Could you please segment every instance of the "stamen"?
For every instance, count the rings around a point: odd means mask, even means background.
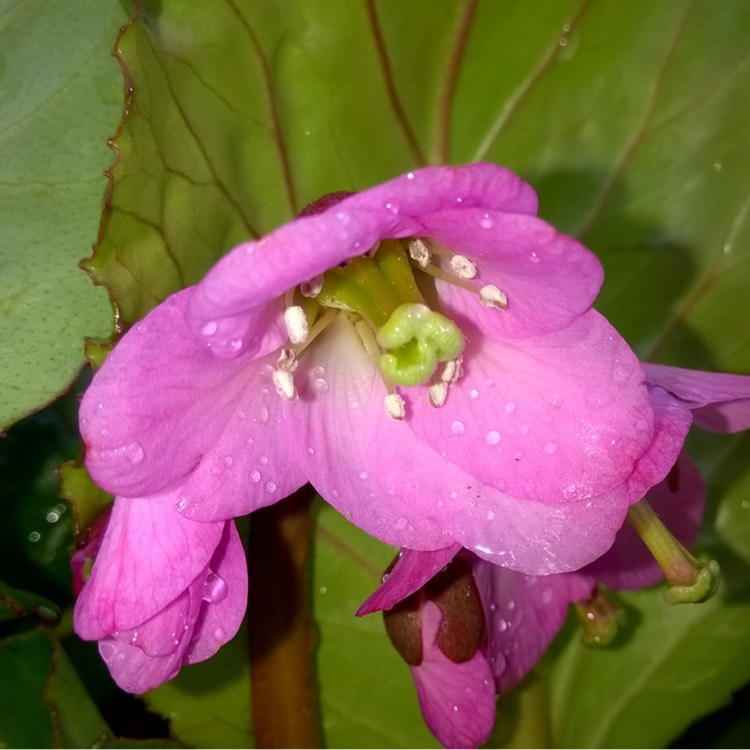
[[[446,362],[440,377],[442,382],[446,383],[449,385],[455,383],[462,374],[462,368],[461,364],[462,360],[460,358],[455,360],[450,360]]]
[[[476,265],[465,256],[456,254],[452,256],[450,260],[451,269],[462,279],[471,279],[475,278],[477,271]]]
[[[404,419],[405,415],[405,400],[396,392],[390,393],[384,398],[384,407],[387,414],[391,419],[398,420]]]
[[[309,298],[314,298],[321,292],[323,285],[323,275],[319,275],[299,285],[299,289],[302,296]]]
[[[277,368],[278,370],[290,373],[294,372],[297,368],[298,362],[295,352],[290,349],[282,349],[277,360]]]
[[[444,405],[447,399],[448,391],[448,384],[442,381],[432,385],[428,390],[428,396],[430,404],[435,407],[440,407]]]
[[[643,540],[661,568],[669,585],[663,593],[665,600],[671,604],[703,602],[711,598],[717,589],[720,575],[720,568],[716,560],[699,561],[669,532],[647,501],[643,499],[631,507],[628,512],[627,520]]]
[[[408,246],[409,256],[423,269],[430,265],[432,254],[426,243],[422,239],[414,238],[409,241]]]
[[[307,340],[309,333],[309,327],[306,315],[302,307],[298,306],[290,306],[285,309],[283,317],[287,333],[292,344],[303,344]]]
[[[272,377],[272,382],[279,396],[285,400],[292,401],[297,398],[297,392],[294,383],[293,375],[290,371],[281,369],[273,370]]]
[[[506,309],[508,306],[508,300],[507,295],[494,285],[490,284],[484,286],[479,290],[480,300],[481,304],[488,307],[493,307],[499,309]]]
[[[475,286],[467,281],[447,272],[441,268],[435,265],[429,265],[423,269],[423,272],[434,277],[470,292],[474,294],[479,294],[479,293]]]

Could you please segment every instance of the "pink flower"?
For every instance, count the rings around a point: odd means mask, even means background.
[[[199,285],[168,298],[122,339],[90,387],[81,407],[81,430],[87,445],[87,465],[98,484],[122,497],[142,497],[174,490],[182,517],[202,522],[224,521],[281,499],[307,481],[356,524],[388,543],[423,550],[459,544],[524,572],[552,572],[581,567],[608,548],[634,494],[665,475],[677,451],[661,444],[662,432],[644,386],[642,369],[625,342],[590,306],[602,279],[600,264],[588,250],[535,217],[535,193],[511,172],[485,163],[463,168],[427,168],[346,198],[319,213],[294,220],[259,241],[240,245],[220,261]],[[414,338],[406,343],[392,343],[399,335]]]
[[[174,677],[183,664],[199,662],[208,658],[235,635],[243,619],[247,596],[247,574],[244,552],[233,522],[197,523],[184,519],[174,511],[174,494],[144,498],[116,499],[99,550],[94,542],[95,564],[76,603],[74,615],[76,632],[86,640],[99,640],[99,650],[116,682],[128,692],[142,693]]]
[[[100,640],[110,664],[151,657],[161,659],[168,642],[178,641],[170,658],[153,671],[163,679],[194,650],[191,639],[170,637],[175,628],[205,636],[196,619],[223,609],[199,604],[197,594],[210,569],[223,577],[231,593],[245,583],[232,562],[226,577],[216,567],[231,557],[220,541],[230,519],[280,500],[308,481],[354,523],[385,542],[422,551],[461,545],[483,558],[528,574],[574,570],[597,558],[609,547],[631,504],[664,476],[675,461],[686,425],[668,418],[670,403],[651,403],[640,364],[621,337],[590,306],[603,279],[600,264],[586,248],[536,217],[536,195],[517,176],[491,164],[424,169],[335,202],[339,195],[260,240],[240,245],[220,261],[199,285],[170,296],[124,336],[95,377],[81,404],[80,419],[88,469],[97,483],[119,497],[104,542],[76,611],[76,629],[83,637]],[[156,645],[143,646],[144,623],[152,625]],[[134,648],[125,648],[122,634],[138,630]],[[160,548],[174,528],[177,541]],[[122,678],[130,690],[143,686]]]
[[[495,696],[511,689],[526,676],[562,627],[570,603],[590,601],[599,582],[613,589],[629,590],[652,585],[662,578],[662,571],[632,527],[624,525],[608,553],[579,571],[545,576],[528,576],[468,554],[457,546],[431,553],[403,550],[392,571],[384,579],[384,583],[359,610],[359,615],[387,609],[386,625],[394,643],[410,665],[425,720],[436,737],[448,747],[474,747],[486,740],[494,725]],[[669,401],[678,427],[691,412],[698,425],[719,432],[734,432],[750,428],[750,377],[688,370],[656,365],[644,366],[654,402]],[[668,477],[648,492],[648,501],[663,523],[686,548],[693,542],[703,514],[705,487],[697,468],[683,451]],[[476,602],[480,602],[484,624],[471,649],[457,657],[439,636],[442,628],[475,632],[477,628]],[[461,598],[446,596],[446,591],[465,591]],[[413,658],[415,641],[420,643],[419,659]],[[595,608],[588,615],[597,617]]]

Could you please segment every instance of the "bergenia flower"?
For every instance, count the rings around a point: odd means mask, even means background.
[[[671,539],[650,552],[632,526],[624,525],[608,553],[579,571],[545,576],[529,576],[488,562],[455,547],[434,552],[403,551],[381,586],[359,610],[360,615],[386,609],[386,626],[394,644],[410,666],[426,723],[438,739],[448,747],[475,747],[486,740],[495,722],[495,696],[513,688],[528,674],[563,625],[570,604],[574,603],[594,642],[611,637],[615,623],[596,587],[601,583],[612,589],[629,590],[651,586],[665,574],[670,585],[665,597],[670,601],[702,601],[712,590],[696,586],[704,572],[715,577],[715,562],[704,567],[683,549],[692,545],[703,515],[705,486],[697,468],[683,451],[667,478],[648,492],[647,506],[661,539]],[[694,371],[657,365],[645,365],[652,398],[671,400],[676,412],[693,413],[696,424],[713,431],[734,432],[750,428],[750,377]],[[469,648],[455,649],[448,635],[457,632],[473,634]],[[669,579],[690,570],[695,582]]]
[[[82,638],[99,641],[99,650],[116,682],[128,692],[141,693],[173,678],[184,664],[200,662],[210,657],[239,630],[245,612],[247,597],[247,571],[244,552],[233,521],[202,524],[192,523],[174,512],[174,497],[169,495],[134,499],[117,499],[112,508],[104,537],[96,537],[73,556],[74,569],[96,560],[75,606],[75,629]]]
[[[681,444],[660,404],[651,405],[640,364],[622,338],[590,306],[603,279],[600,263],[586,248],[536,217],[537,197],[516,175],[490,164],[422,169],[361,193],[330,198],[260,240],[241,244],[220,261],[200,284],[169,297],[123,337],[95,377],[81,404],[80,426],[86,445],[86,465],[96,482],[118,497],[119,517],[146,524],[130,506],[159,507],[159,516],[204,541],[184,551],[187,559],[164,559],[159,577],[148,560],[123,556],[147,551],[105,541],[95,563],[91,586],[120,582],[117,611],[106,615],[85,596],[77,609],[77,629],[87,638],[104,639],[134,628],[134,619],[154,616],[154,607],[143,608],[142,595],[161,607],[183,595],[211,563],[219,542],[205,530],[284,498],[306,482],[360,527],[389,544],[430,551],[458,543],[481,557],[529,574],[563,572],[593,561],[609,547],[632,502],[665,476]],[[106,570],[128,568],[130,586]],[[139,592],[144,580],[150,580],[158,593]]]

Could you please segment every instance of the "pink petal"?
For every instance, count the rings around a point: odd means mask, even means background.
[[[423,662],[411,669],[415,682],[422,712],[429,729],[446,747],[475,748],[487,739],[493,727],[495,718],[495,692],[492,675],[487,659],[480,650],[468,661],[456,664],[441,652],[436,643],[437,632],[442,618],[440,610],[434,603],[427,601],[422,606]]]
[[[520,682],[536,664],[564,623],[570,602],[589,599],[594,586],[594,579],[577,573],[545,576],[527,576],[477,559],[474,565],[474,575],[484,605],[488,631],[487,653],[495,679],[498,693],[506,692]]]
[[[211,571],[226,585],[222,588],[216,587],[216,578],[208,582],[209,589],[205,584],[203,594],[204,600],[200,615],[195,627],[192,640],[185,656],[185,662],[196,663],[209,658],[223,645],[234,637],[242,624],[247,604],[247,568],[245,554],[239,536],[233,523],[228,523],[224,536],[211,562]]]
[[[507,309],[500,311],[482,306],[478,296],[446,282],[437,282],[438,293],[446,315],[471,321],[482,332],[496,338],[533,336],[560,329],[571,322],[590,307],[600,288],[603,276],[602,266],[595,256],[576,240],[559,233],[550,225],[538,218],[521,214],[491,213],[478,209],[468,211],[452,209],[429,217],[426,221],[427,233],[452,251],[466,255],[477,264],[478,274],[473,282],[477,289],[487,284],[493,284],[503,291],[509,300]]]
[[[434,450],[481,482],[518,497],[555,504],[597,497],[622,485],[633,471],[634,463],[647,450],[653,436],[652,408],[639,363],[627,344],[602,317],[591,310],[563,330],[537,338],[502,342],[479,336],[468,344],[463,359],[464,375],[451,387],[446,404],[438,409],[422,404],[414,406],[411,424],[416,434]],[[466,325],[466,336],[474,338]]]
[[[405,549],[401,550],[396,564],[388,574],[384,575],[382,584],[365,602],[359,609],[356,614],[362,616],[381,610],[388,610],[419,589],[437,573],[451,561],[460,548],[460,545],[455,544],[443,549],[432,552],[422,552]]]
[[[171,613],[171,607],[157,614],[148,622],[143,625],[154,637],[157,633],[162,632],[162,641],[165,646],[172,644],[171,650],[164,649],[160,654],[155,648],[157,644],[156,637],[150,641],[151,653],[146,652],[139,641],[141,635],[137,630],[101,639],[99,645],[99,651],[116,683],[125,691],[133,693],[141,693],[154,688],[176,676],[182,666],[185,649],[190,640],[195,622],[201,607],[202,578],[193,583],[178,599],[180,607],[184,607],[184,627],[179,640],[168,630],[173,624],[163,619]]]
[[[685,452],[681,452],[675,468],[668,478],[651,489],[647,496],[648,501],[669,530],[688,549],[695,539],[702,520],[705,500],[705,485],[698,469]],[[586,567],[583,572],[599,580],[611,588],[628,590],[637,589],[652,585],[663,578],[663,573],[639,536],[629,525],[625,524],[618,533],[614,545],[603,557]]]
[[[181,483],[185,484],[182,504],[187,513],[205,503],[204,517],[225,518],[246,512],[281,498],[305,482],[297,466],[289,458],[285,436],[277,427],[282,418],[281,401],[270,382],[271,359],[253,361],[247,354],[230,361],[217,361],[210,352],[185,326],[184,309],[194,291],[190,288],[166,300],[121,340],[95,377],[81,404],[81,431],[87,445],[86,463],[95,481],[110,492],[132,498],[155,494]],[[255,470],[264,473],[264,481],[256,480]],[[214,507],[220,498],[221,512],[217,514]]]
[[[207,566],[221,537],[224,523],[198,523],[182,518],[175,509],[177,493],[173,492],[146,498],[116,499],[104,539],[89,578],[75,605],[75,630],[83,639],[96,640],[116,632],[130,630],[142,624],[169,605],[191,585]]]
[[[536,197],[531,188],[509,171],[491,164],[476,164],[463,167],[439,167],[420,170],[348,197],[323,212],[299,218],[279,228],[261,240],[240,245],[221,260],[201,282],[188,310],[188,319],[193,330],[211,342],[214,355],[231,357],[236,353],[231,342],[247,339],[249,331],[257,331],[257,310],[286,291],[344,261],[367,251],[382,238],[400,238],[425,234],[425,218],[430,214],[456,205],[533,214],[536,210]]]
[[[705,429],[717,432],[736,432],[750,428],[750,377],[746,376],[693,370],[646,363],[644,368],[649,382],[668,391],[683,401],[693,410],[696,423]]]
[[[629,497],[626,486],[597,497],[565,498],[561,487],[557,505],[511,496],[456,465],[446,451],[433,449],[414,434],[409,419],[395,422],[384,411],[385,386],[350,323],[341,316],[316,342],[313,357],[302,361],[296,375],[299,382],[312,382],[316,367],[323,367],[329,390],[292,403],[289,410],[289,432],[298,441],[301,466],[321,495],[359,527],[389,544],[416,550],[437,550],[458,543],[482,556],[524,572],[543,574],[575,569],[602,555],[611,545],[627,511]],[[408,407],[438,416],[443,411],[411,399]],[[650,405],[642,421],[649,427]],[[497,485],[496,476],[487,479]]]

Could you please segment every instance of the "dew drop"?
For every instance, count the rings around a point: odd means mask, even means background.
[[[487,520],[491,521],[494,520],[495,516],[495,512],[491,510],[489,510],[486,515]]]
[[[277,489],[277,485],[274,481],[270,480],[268,481],[267,481],[265,485],[265,489],[268,493],[272,493],[276,491]]]
[[[327,592],[327,587],[323,586],[319,587],[319,592],[321,595],[325,595]]]
[[[398,518],[394,527],[398,530],[402,530],[407,526],[408,522],[406,518],[402,516]]]
[[[541,593],[541,599],[543,604],[551,604],[553,597],[553,592],[551,588],[545,587]]]
[[[363,471],[359,473],[359,478],[364,481],[365,480],[369,479],[370,475],[367,471]]]
[[[37,542],[41,539],[41,535],[40,533],[36,531],[31,531],[28,536],[28,540],[31,542]]]
[[[131,464],[135,465],[141,463],[144,457],[144,448],[138,443],[132,443],[124,449]]]
[[[45,519],[49,523],[55,523],[60,519],[60,514],[54,510],[47,512]]]
[[[219,576],[210,570],[204,582],[203,593],[203,600],[210,603],[217,603],[221,601],[226,597],[228,590],[226,582]]]
[[[488,215],[490,214],[485,213],[479,222],[481,227],[485,229],[491,229],[494,225],[494,220]]]
[[[224,462],[226,466],[231,466],[233,463],[233,457],[231,456],[227,456],[224,458]]]
[[[318,367],[315,367],[314,372],[315,377],[321,378],[325,376],[326,372],[324,367],[320,366],[316,366]]]
[[[267,456],[261,456],[259,459],[260,464],[263,466],[267,466],[269,462],[269,460]]]
[[[217,332],[218,326],[217,322],[211,321],[204,325],[201,329],[202,334],[206,336],[211,336]]]
[[[258,483],[261,479],[262,475],[261,474],[258,470],[253,470],[250,474],[250,478],[253,483]]]
[[[214,631],[213,635],[216,641],[223,641],[226,635],[225,631],[220,627],[217,627]]]
[[[236,410],[236,415],[239,420],[245,420],[247,416],[246,412],[242,410]]]
[[[452,423],[451,428],[451,432],[455,435],[459,436],[464,434],[465,430],[465,424],[461,421],[457,420]]]
[[[539,264],[541,261],[541,257],[534,251],[532,251],[529,256],[529,259],[531,263],[535,264]]]
[[[259,423],[266,423],[269,418],[269,411],[265,406],[261,405],[258,409],[253,419],[254,422]]]
[[[492,430],[485,435],[485,440],[487,444],[493,446],[499,444],[501,440],[501,435],[497,430]]]
[[[310,455],[314,455],[315,453],[315,449],[311,447],[308,447],[307,449],[307,453]]]
[[[475,400],[479,397],[480,393],[477,389],[471,389],[469,393],[471,399]]]
[[[504,408],[505,412],[509,414],[513,414],[516,410],[516,406],[515,402],[508,402],[505,406]]]
[[[115,654],[116,649],[114,645],[110,643],[104,642],[100,642],[99,647],[99,651],[101,655],[105,662],[111,661]]]
[[[514,459],[515,461],[519,461],[523,456],[523,452],[520,450],[518,450],[514,452]]]
[[[507,631],[509,627],[509,624],[506,620],[501,618],[497,622],[497,628],[500,633]]]
[[[327,381],[323,378],[315,378],[313,385],[314,390],[318,393],[324,393],[328,391],[329,386]]]
[[[554,442],[550,442],[545,445],[544,450],[547,455],[552,455],[556,453],[558,449],[558,444]]]

